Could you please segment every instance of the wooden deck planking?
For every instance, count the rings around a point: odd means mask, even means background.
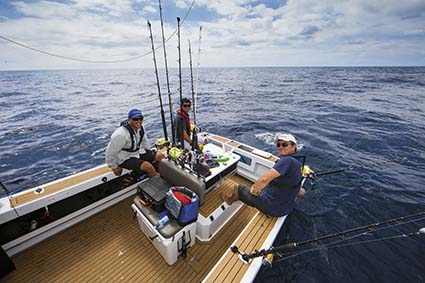
[[[214,212],[219,206],[223,204],[223,200],[221,198],[221,192],[230,193],[233,188],[233,183],[244,184],[249,186],[252,185],[252,182],[238,175],[235,175],[220,183],[220,187],[216,189],[212,190],[207,193],[208,202],[202,205],[199,211],[201,215],[206,218]]]
[[[79,175],[76,175],[61,181],[59,181],[43,187],[44,190],[45,191],[39,194],[35,194],[33,190],[30,190],[25,193],[15,196],[11,196],[10,203],[12,207],[16,207],[23,204],[46,196],[55,192],[63,190],[63,189],[80,183],[89,180],[107,173],[112,170],[105,165],[94,170],[83,173]]]
[[[232,270],[235,270],[235,266],[237,263],[238,258],[237,254],[230,253],[228,252],[223,260],[221,260],[219,268],[215,271],[214,275],[216,276],[214,280],[210,282],[225,282],[226,278]],[[242,240],[250,239],[254,236],[256,231],[253,230],[255,229],[247,229],[249,230],[245,230],[245,234]],[[257,214],[255,218],[253,223],[251,223],[250,227],[257,225],[258,221],[260,221],[260,219]],[[242,242],[242,244],[241,245],[237,245],[240,250],[243,251],[247,242]],[[237,260],[233,260],[232,260],[234,256]]]
[[[177,282],[200,282],[221,257],[254,215],[256,210],[245,205],[211,241],[204,243],[197,240],[194,246],[189,249],[186,260],[179,258],[175,265],[169,266],[146,237],[139,229],[137,221],[133,219],[133,215],[130,207],[133,198],[131,197],[83,221],[31,248],[13,257],[17,270],[3,278],[7,282]],[[239,176],[235,176],[231,179],[249,184],[249,181]],[[205,204],[209,204],[209,195]]]
[[[273,227],[277,219],[278,218],[269,218],[262,214],[258,213],[255,218],[237,241],[236,244],[241,252],[252,252],[256,249],[260,249],[267,236]],[[218,266],[205,282],[214,282],[218,283],[223,282],[239,282],[242,278],[249,266],[241,261],[238,257],[238,255],[228,251],[220,261]]]
[[[244,251],[250,253],[255,251],[256,249],[259,250],[268,236],[274,225],[277,219],[278,218],[266,218],[265,215],[261,215],[264,220],[264,222],[260,225],[263,227],[258,227],[258,232],[253,236],[257,237],[257,238],[251,241]],[[242,278],[246,272],[249,266],[243,263],[239,260],[237,264],[240,268],[239,267],[239,272],[234,272],[232,275],[234,275],[233,280],[233,282],[240,282]],[[235,270],[236,271],[236,267]]]

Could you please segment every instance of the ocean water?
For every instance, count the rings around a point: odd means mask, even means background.
[[[203,68],[199,69],[197,121],[201,128],[276,154],[272,136],[277,132],[290,132],[297,137],[307,158],[307,163],[317,172],[342,168],[352,165],[374,164],[319,178],[315,188],[297,200],[296,208],[290,215],[274,245],[302,241],[351,228],[425,211],[425,112],[425,67],[330,67],[326,68]],[[163,136],[154,73],[149,69],[132,70],[13,71],[0,73],[0,180],[12,192],[24,190],[104,163],[104,153],[111,134],[130,109],[136,107],[142,109],[145,116],[144,125],[152,142]],[[318,245],[321,249],[309,252],[293,254],[291,258],[281,258],[270,268],[262,268],[255,282],[425,282],[425,234],[409,237],[353,245],[348,247],[329,248],[325,242]],[[423,219],[358,237],[356,241],[365,241],[415,232],[425,224]],[[177,107],[179,96],[177,70],[172,69],[170,73],[173,107]],[[189,71],[184,69],[183,96],[190,96]],[[162,85],[164,105],[168,122],[168,102],[165,85]],[[404,160],[391,163],[385,162],[396,158]],[[160,73],[161,80],[165,83],[164,73]]]

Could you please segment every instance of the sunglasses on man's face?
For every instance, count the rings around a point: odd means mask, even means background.
[[[183,107],[190,107],[192,105],[190,104],[183,104]]]
[[[131,119],[134,121],[138,121],[142,122],[143,120],[144,119],[140,117],[138,118]]]
[[[277,142],[276,145],[279,149],[279,147],[284,147],[284,148],[289,146],[289,143],[287,142],[282,142],[284,143]]]

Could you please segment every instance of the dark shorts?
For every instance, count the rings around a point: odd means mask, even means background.
[[[156,152],[152,150],[146,150],[146,153],[139,155],[139,158],[133,157],[131,157],[123,162],[123,163],[118,166],[130,170],[135,171],[140,174],[144,174],[146,172],[141,171],[140,168],[143,162],[147,161],[151,163],[153,163],[153,162],[155,158]]]
[[[239,200],[248,205],[256,208],[263,213],[267,215],[269,215],[268,211],[267,211],[266,207],[259,196],[252,195],[250,192],[250,187],[249,187],[245,185],[239,185],[238,188],[238,196]]]

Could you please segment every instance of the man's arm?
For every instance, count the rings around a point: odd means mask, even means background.
[[[121,151],[125,144],[125,136],[119,135],[112,135],[111,140],[109,143],[105,153],[106,161],[107,164],[114,172],[115,173],[114,169],[119,168],[118,166],[119,164],[118,153]]]
[[[188,143],[192,145],[192,141],[190,137],[189,136],[185,130],[183,136],[184,134],[184,140],[188,142]]]
[[[150,145],[146,131],[145,132],[142,139],[140,146],[141,149],[150,149]]]
[[[257,182],[252,185],[250,189],[250,193],[254,195],[258,196],[265,187],[274,179],[280,176],[280,173],[276,170],[273,168],[269,170],[264,174],[264,175],[257,180]]]

